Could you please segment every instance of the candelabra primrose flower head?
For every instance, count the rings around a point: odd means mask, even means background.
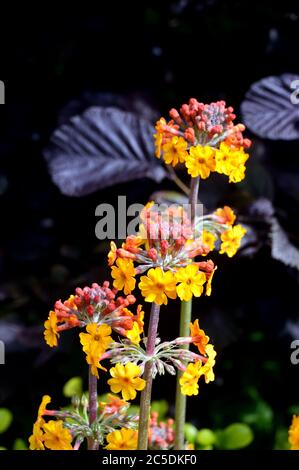
[[[171,119],[168,123],[163,117],[157,121],[155,138],[156,146],[156,155],[159,159],[162,156],[166,164],[175,166],[179,163],[185,163],[188,173],[193,177],[208,178],[211,172],[216,172],[229,176],[229,182],[237,183],[245,177],[245,164],[249,155],[243,151],[251,146],[251,141],[242,135],[246,127],[242,124],[234,124],[235,115],[232,107],[226,107],[225,101],[219,101],[208,104],[199,103],[195,98],[191,98],[188,104],[183,104],[178,112],[174,107],[169,112]]]

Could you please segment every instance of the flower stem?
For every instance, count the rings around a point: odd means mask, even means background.
[[[145,387],[141,393],[139,421],[138,438],[138,450],[147,450],[148,446],[148,433],[150,413],[152,382],[152,361],[147,361],[145,367],[143,377],[146,383]],[[160,306],[154,303],[152,305],[149,324],[148,330],[146,351],[147,355],[152,356],[154,353],[158,327],[159,319]]]
[[[182,395],[179,382],[182,375],[182,371],[178,371],[177,376],[175,411],[175,424],[176,428],[175,439],[175,450],[182,450],[184,446],[184,427],[186,419],[186,407],[187,401],[186,396]],[[192,298],[189,302],[181,301],[180,328],[180,337],[187,337],[189,334],[189,325],[191,321],[192,311]],[[196,214],[196,206],[198,201],[199,177],[191,178],[190,192],[189,197],[189,203],[191,207],[191,222],[194,226]],[[184,349],[189,349],[189,344],[183,345]]]
[[[97,398],[97,378],[92,374],[91,370],[91,366],[89,366],[89,403],[88,407],[89,413],[89,425],[91,426],[96,419],[97,417],[97,405],[98,407]],[[92,437],[88,439],[88,450],[96,450],[98,449],[98,445],[94,440]]]

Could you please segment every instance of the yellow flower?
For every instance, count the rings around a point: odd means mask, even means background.
[[[159,305],[163,304],[167,305],[168,301],[168,297],[172,299],[176,299],[176,282],[174,274],[170,271],[165,272],[159,267],[155,268],[152,268],[148,271],[147,276],[141,276],[139,285],[138,285],[141,292],[144,297],[146,302],[154,302]]]
[[[52,420],[42,426],[45,432],[44,437],[44,444],[48,449],[55,450],[72,450],[72,446],[71,444],[72,440],[72,436],[69,430],[63,427],[63,421],[61,420],[56,421]]]
[[[50,311],[48,318],[45,322],[44,325],[45,329],[44,333],[44,337],[47,344],[51,347],[57,346],[58,342],[57,339],[59,336],[57,328],[57,317],[54,311]]]
[[[86,328],[87,333],[80,333],[79,335],[81,344],[82,344],[84,353],[88,353],[90,347],[92,343],[96,343],[100,354],[105,352],[109,345],[113,341],[111,336],[112,331],[110,326],[105,324],[97,325],[97,323],[89,323]]]
[[[229,206],[224,206],[223,208],[219,208],[213,213],[220,219],[220,223],[226,224],[229,225],[233,225],[236,219],[236,216],[233,211]]]
[[[165,119],[162,116],[157,122],[155,128],[157,132],[158,133],[154,134],[155,144],[155,156],[160,159],[162,143],[163,139],[163,130],[166,123]]]
[[[111,241],[110,246],[110,250],[107,257],[108,259],[108,265],[111,266],[113,265],[117,257],[117,252],[116,254],[117,247],[115,243],[116,242]]]
[[[132,400],[136,397],[136,390],[140,391],[144,389],[145,385],[145,381],[139,377],[141,371],[140,367],[135,364],[129,361],[126,365],[116,364],[116,366],[110,369],[110,373],[112,378],[108,380],[112,393],[117,393],[121,392],[123,399],[127,401]]]
[[[212,344],[208,344],[206,347],[206,353],[208,357],[207,362],[203,365],[201,373],[205,376],[205,382],[208,383],[211,381],[214,381],[215,377],[213,370],[214,364],[215,366],[215,361],[216,353]]]
[[[248,159],[249,155],[245,153],[242,147],[240,148],[232,147],[223,142],[220,145],[220,149],[216,151],[216,171],[221,174],[229,175],[229,182],[237,183],[243,180],[245,176],[245,163]]]
[[[215,249],[215,242],[217,237],[212,233],[206,230],[203,230],[201,237],[201,240],[203,244],[208,246],[211,252],[212,251]],[[205,253],[204,255],[206,255]]]
[[[111,275],[114,280],[113,285],[116,289],[121,290],[123,289],[125,294],[126,295],[130,294],[132,290],[134,290],[136,282],[135,275],[135,269],[132,260],[118,258],[116,262],[117,267],[112,265],[112,271]]]
[[[120,428],[122,429],[114,431],[109,433],[106,437],[108,444],[104,449],[111,450],[137,450],[137,443],[138,433],[136,430],[132,429]]]
[[[140,328],[137,322],[134,322],[133,325],[132,329],[127,331],[126,336],[131,342],[135,344],[139,344],[141,340],[140,335]]]
[[[42,401],[39,407],[38,412],[38,420],[41,419],[44,414],[46,410],[47,405],[51,402],[51,397],[47,395],[45,395],[42,397]]]
[[[86,353],[86,359],[87,363],[91,366],[91,372],[95,377],[99,378],[98,369],[102,370],[107,371],[100,363],[100,358],[102,354],[102,352],[97,343],[98,342],[92,341],[89,346],[88,350]]]
[[[188,145],[184,138],[176,136],[173,136],[171,141],[164,144],[162,148],[163,150],[163,157],[166,164],[171,164],[174,168],[179,162],[183,163],[188,155],[187,148]]]
[[[239,225],[235,225],[237,226],[231,227],[226,231],[221,234],[221,240],[222,242],[219,253],[222,254],[226,253],[229,257],[231,257],[235,255],[239,247],[240,247],[241,241],[246,232],[246,230],[243,226]]]
[[[189,301],[192,297],[193,294],[196,297],[198,297],[202,294],[203,290],[203,285],[206,281],[206,277],[204,273],[199,271],[197,264],[191,264],[183,268],[179,268],[175,275],[176,281],[179,283],[176,288],[177,293],[180,299],[185,301]]]
[[[299,450],[299,416],[295,416],[294,414],[291,425],[289,429],[289,442],[291,447],[289,448],[292,450]]]
[[[198,361],[194,363],[189,363],[187,367],[179,381],[180,383],[181,388],[181,392],[183,395],[187,395],[189,396],[194,395],[198,395],[198,381],[201,375],[202,361]]]
[[[192,321],[190,324],[190,332],[192,339],[192,343],[196,346],[197,346],[200,353],[204,355],[205,353],[206,355],[206,346],[208,343],[210,338],[205,334],[204,330],[200,329],[199,326],[199,321],[197,318],[192,325]]]
[[[45,450],[43,442],[44,434],[41,428],[41,426],[44,422],[42,419],[40,422],[36,422],[33,427],[33,432],[31,436],[29,438],[29,449],[32,450]]]
[[[216,265],[209,277],[206,284],[206,289],[205,294],[206,296],[210,296],[212,292],[212,282],[214,274],[217,269],[217,267]]]
[[[215,171],[216,166],[215,157],[215,150],[209,146],[204,146],[198,145],[195,147],[190,147],[190,153],[186,159],[186,165],[189,174],[193,177],[200,176],[203,180],[209,177],[211,171]]]

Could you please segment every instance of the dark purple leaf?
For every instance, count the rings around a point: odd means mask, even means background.
[[[299,269],[299,249],[290,243],[287,235],[280,225],[274,216],[272,220],[271,231],[272,246],[271,251],[272,257],[288,266]]]
[[[53,180],[63,194],[70,196],[83,196],[112,185],[144,177],[149,177],[159,182],[168,174],[159,161],[155,158],[153,138],[154,128],[149,122],[129,112],[125,112],[114,108],[92,107],[85,111],[82,115],[73,117],[69,122],[56,130],[52,136],[49,147],[45,150],[44,154]]]
[[[245,99],[241,105],[241,110],[244,124],[254,133],[263,138],[267,138],[273,140],[294,140],[299,139],[299,103],[295,104],[294,100],[298,100],[298,94],[294,87],[299,88],[299,75],[289,74],[284,74],[280,76],[271,76],[254,83],[246,94]],[[298,80],[297,86],[293,81]]]

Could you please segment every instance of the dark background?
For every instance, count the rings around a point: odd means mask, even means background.
[[[86,376],[86,366],[75,334],[65,333],[58,350],[53,351],[43,346],[42,325],[56,299],[68,297],[75,287],[103,281],[108,275],[105,259],[108,245],[95,238],[95,207],[102,202],[116,203],[116,194],[126,194],[129,202],[146,202],[153,191],[163,188],[175,189],[168,181],[158,185],[149,180],[140,180],[104,190],[83,198],[69,198],[61,194],[51,181],[42,153],[53,130],[68,115],[83,109],[98,92],[116,93],[133,99],[142,96],[162,115],[166,115],[169,108],[179,106],[193,96],[204,102],[224,99],[237,110],[251,83],[265,76],[299,71],[298,56],[299,15],[294,2],[213,0],[199,1],[180,0],[160,2],[132,2],[129,6],[122,2],[102,2],[98,10],[62,13],[54,8],[25,13],[19,10],[2,14],[0,78],[6,85],[6,104],[0,108],[0,193],[1,215],[0,276],[0,336],[6,340],[6,365],[0,368],[0,407],[10,408],[14,415],[13,427],[1,438],[1,444],[10,447],[14,438],[29,436],[40,397],[47,393],[52,396],[55,407],[66,402],[61,393],[63,384],[74,375]],[[214,342],[218,355],[215,383],[201,387],[200,398],[190,398],[190,420],[200,427],[223,427],[235,421],[245,421],[252,425],[255,435],[254,448],[282,447],[292,412],[299,408],[297,384],[299,367],[290,364],[290,341],[299,337],[298,308],[298,272],[271,258],[266,232],[262,232],[260,246],[248,256],[242,253],[231,260],[220,258],[212,297],[195,302],[194,315],[199,318]],[[268,142],[249,135],[254,141],[247,182],[233,188],[208,181],[201,186],[201,197],[209,208],[227,201],[239,210],[240,217],[248,204],[261,197],[271,200],[281,223],[294,244],[298,243],[298,204],[299,184],[281,188],[279,175],[285,171],[298,177],[298,146],[296,142]],[[178,308],[174,302],[162,315],[161,338],[174,337],[178,332]],[[156,381],[153,397],[167,399],[173,408],[175,379],[167,377]],[[99,381],[103,392],[107,390],[103,381]]]

